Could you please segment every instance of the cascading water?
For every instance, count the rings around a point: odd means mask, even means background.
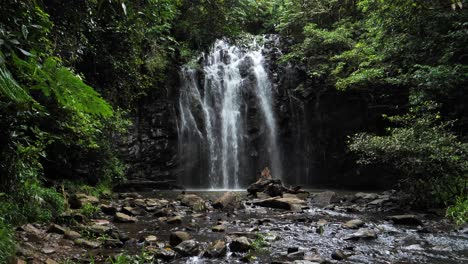
[[[281,178],[280,152],[277,137],[277,127],[273,105],[273,96],[272,85],[268,75],[263,54],[264,46],[257,43],[254,39],[246,49],[230,44],[225,40],[217,40],[209,53],[201,56],[202,72],[186,66],[181,69],[181,85],[179,103],[180,118],[179,127],[179,151],[184,171],[178,181],[188,187],[204,187],[229,189],[242,187],[259,173],[259,167],[269,166],[274,177]],[[253,133],[258,134],[255,138],[248,136]],[[258,150],[252,146],[258,144]]]

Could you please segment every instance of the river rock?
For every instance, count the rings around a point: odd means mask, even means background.
[[[408,214],[404,215],[396,215],[388,217],[388,220],[391,220],[394,224],[409,225],[417,226],[423,224],[421,220],[418,219],[416,215]]]
[[[242,208],[242,205],[240,197],[236,193],[232,192],[226,192],[212,204],[213,208],[220,209],[226,209],[230,210]]]
[[[106,238],[104,241],[104,247],[107,248],[119,248],[124,246],[123,242],[118,239],[110,238]]]
[[[172,215],[172,209],[168,208],[162,208],[160,209],[155,211],[154,216],[157,217],[168,217]]]
[[[241,237],[234,237],[229,244],[229,249],[233,252],[247,252],[252,247],[247,237],[243,236]]]
[[[324,207],[330,205],[330,204],[335,202],[334,198],[335,199],[337,197],[335,192],[330,191],[326,191],[324,192],[318,193],[313,195],[312,199],[312,203],[317,206]]]
[[[78,209],[82,207],[83,205],[87,203],[95,205],[98,203],[99,203],[99,199],[96,197],[88,195],[82,193],[78,193],[74,195],[72,195],[69,199],[69,204],[71,209]]]
[[[125,214],[120,212],[119,212],[115,214],[114,220],[117,222],[128,223],[132,223],[137,222],[137,220],[136,218]]]
[[[213,242],[206,250],[203,255],[204,257],[209,258],[220,258],[225,256],[227,252],[227,247],[225,242],[221,240],[216,240],[218,241]]]
[[[350,229],[357,229],[363,226],[364,224],[364,222],[362,220],[358,219],[352,219],[354,220],[350,220],[343,224],[344,227]]]
[[[150,235],[144,238],[145,242],[149,243],[153,243],[157,241],[159,239],[154,235]]]
[[[86,230],[96,235],[110,234],[112,231],[112,229],[108,226],[96,224],[87,227]]]
[[[337,261],[343,260],[347,258],[347,255],[340,250],[336,250],[331,254],[331,258],[335,260],[339,260]]]
[[[197,256],[200,253],[201,249],[200,245],[197,241],[193,240],[187,240],[182,242],[173,249],[182,256],[187,257],[193,256]]]
[[[74,242],[76,245],[81,246],[88,248],[93,249],[99,248],[101,245],[101,243],[96,241],[92,241],[80,238],[76,239],[75,238]]]
[[[184,194],[180,196],[181,204],[182,205],[188,206],[190,207],[195,211],[200,211],[205,210],[205,202],[202,198],[197,195],[193,194]]]
[[[52,224],[52,226],[51,224],[47,230],[48,234],[49,233],[64,234],[66,231],[66,229],[65,228],[61,226],[56,224]]]
[[[374,200],[378,198],[379,197],[378,194],[374,193],[367,193],[359,192],[357,193],[356,193],[354,197],[356,198],[354,199],[361,199],[370,200]]]
[[[180,231],[175,231],[177,232],[172,232],[170,235],[169,241],[170,245],[174,247],[184,241],[189,240],[191,239],[191,235],[186,232]]]
[[[71,240],[75,240],[76,239],[81,238],[81,234],[75,231],[71,230],[66,230],[64,234],[64,238]]]
[[[50,258],[47,258],[49,259],[45,259],[47,260],[43,263],[48,264],[57,264],[59,263],[54,260]]]
[[[215,225],[217,226],[213,226],[212,229],[213,232],[224,232],[226,230],[226,226],[222,225]]]
[[[168,218],[167,221],[168,224],[181,224],[182,222],[182,217],[180,216],[173,216],[175,217]]]
[[[266,199],[254,202],[254,205],[265,207],[280,209],[287,210],[295,210],[299,206],[305,205],[305,201],[297,198],[288,198],[275,197]]]
[[[295,251],[297,252],[293,252],[287,255],[288,258],[291,259],[295,260],[302,259],[304,258],[305,254],[305,252],[303,251]]]
[[[117,212],[117,208],[114,206],[105,204],[101,204],[100,207],[101,211],[106,214],[109,215],[113,215]]]
[[[351,240],[368,239],[375,239],[377,238],[377,234],[373,231],[368,229],[362,228],[356,232],[350,235],[349,237],[345,238],[345,240]]]
[[[122,207],[121,212],[128,215],[133,216],[137,216],[141,215],[140,209],[139,211],[138,209],[133,207],[128,207],[128,206],[126,207]]]
[[[148,250],[155,258],[164,260],[165,261],[169,261],[175,258],[176,255],[174,251],[170,249],[166,248],[150,248],[152,249]]]

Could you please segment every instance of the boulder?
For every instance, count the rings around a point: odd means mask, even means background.
[[[416,215],[408,214],[404,214],[406,215],[396,215],[388,217],[388,220],[392,221],[394,224],[407,225],[411,225],[416,226],[421,225],[423,224],[421,220],[418,219]]]
[[[243,206],[240,197],[236,193],[232,192],[226,192],[212,204],[213,208],[220,209],[230,209],[230,210],[242,208]]]
[[[175,231],[177,232],[172,232],[170,235],[169,241],[170,245],[174,247],[181,243],[182,242],[188,240],[192,239],[191,238],[190,234],[186,233],[188,232],[179,231]]]
[[[106,238],[103,243],[105,248],[119,248],[124,246],[123,242],[118,239],[108,238]]]
[[[243,236],[241,237],[234,237],[229,244],[229,249],[233,252],[246,252],[253,247],[251,245],[247,237]]]
[[[305,201],[297,198],[288,198],[275,197],[266,199],[254,202],[254,205],[265,207],[280,209],[287,210],[296,210],[298,207],[306,204]]]
[[[181,204],[189,207],[193,209],[191,210],[197,211],[201,211],[206,209],[205,206],[205,202],[202,198],[197,195],[193,194],[184,194],[180,196]]]
[[[312,203],[317,206],[324,207],[329,205],[334,202],[335,202],[336,194],[335,192],[330,191],[326,191],[324,192],[318,193],[313,195],[312,199]]]
[[[201,249],[200,245],[197,241],[193,240],[187,240],[182,242],[174,248],[175,251],[182,256],[185,257],[197,256],[200,253]]]
[[[83,205],[87,203],[95,205],[99,203],[99,199],[97,197],[91,196],[82,193],[78,193],[74,195],[72,195],[69,199],[69,204],[71,209],[78,209],[82,207]]]
[[[206,258],[221,258],[225,256],[227,252],[227,247],[225,242],[221,240],[216,240],[218,241],[214,241],[206,250],[203,255]]]
[[[118,212],[117,214],[116,212],[114,219],[116,222],[127,223],[132,223],[137,222],[137,220],[136,218],[125,214],[120,212]]]

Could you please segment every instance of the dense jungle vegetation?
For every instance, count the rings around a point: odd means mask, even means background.
[[[297,93],[333,89],[345,93],[356,90],[362,92],[369,104],[393,94],[399,94],[407,103],[403,108],[390,104],[381,106],[387,114],[381,117],[383,126],[377,134],[366,131],[349,136],[349,151],[361,166],[384,166],[394,171],[401,181],[400,188],[407,191],[419,206],[431,207],[435,205],[449,207],[446,214],[460,223],[466,222],[468,211],[467,185],[468,169],[468,44],[468,16],[466,0],[237,0],[85,0],[71,1],[49,0],[1,0],[0,11],[0,263],[15,252],[12,227],[28,222],[48,221],[67,210],[66,190],[77,189],[97,195],[106,195],[115,184],[125,180],[126,167],[114,145],[131,125],[127,115],[137,111],[138,102],[149,93],[162,93],[179,67],[200,51],[206,50],[215,39],[223,37],[237,37],[246,34],[278,34],[289,43],[280,61],[300,65],[307,77],[297,88]]]

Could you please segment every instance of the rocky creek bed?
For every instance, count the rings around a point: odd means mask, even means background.
[[[426,212],[412,212],[402,209],[394,192],[372,193],[357,193],[324,191],[308,193],[286,194],[281,197],[270,197],[262,192],[257,198],[249,197],[245,191],[230,192],[220,191],[156,191],[148,193],[121,193],[102,200],[82,194],[76,194],[71,199],[72,208],[78,208],[89,202],[101,209],[89,219],[73,210],[60,218],[53,225],[28,224],[17,229],[18,251],[17,263],[103,263],[123,253],[130,255],[144,255],[148,263],[239,263],[243,262],[266,263],[468,263],[468,227],[454,227],[436,211]]]

